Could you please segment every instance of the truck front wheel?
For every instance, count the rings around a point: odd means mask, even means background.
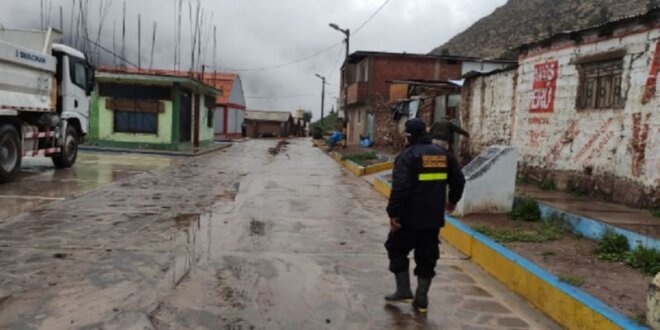
[[[74,126],[68,125],[67,127],[63,145],[61,147],[61,153],[52,157],[53,164],[57,168],[69,168],[73,166],[77,158],[79,140],[79,136],[78,132]]]
[[[19,132],[11,125],[5,124],[0,126],[0,183],[5,183],[11,181],[18,172],[20,168],[22,158]]]

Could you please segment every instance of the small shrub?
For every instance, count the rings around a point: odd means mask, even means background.
[[[546,191],[551,191],[555,190],[555,186],[553,181],[549,180],[544,180],[540,185],[540,189]]]
[[[557,255],[553,252],[551,251],[545,251],[541,253],[542,258],[543,256],[544,261],[547,261],[548,258],[552,256],[553,256]]]
[[[648,275],[654,275],[660,272],[660,251],[650,248],[646,248],[639,246],[634,250],[630,252],[626,253],[624,261],[629,265],[634,268],[638,269]]]
[[[313,126],[312,129],[312,135],[313,139],[323,139],[323,131],[321,127],[319,126]]]
[[[362,166],[366,165],[367,161],[378,159],[378,157],[377,153],[372,151],[373,152],[361,153],[363,154],[348,155],[344,156],[344,159],[352,161],[352,162]]]
[[[634,315],[629,318],[639,325],[646,326],[647,324],[646,314],[644,313],[639,313],[636,315]]]
[[[517,179],[517,183],[520,184],[526,184],[530,182],[529,178],[526,176],[519,176]]]
[[[652,216],[658,218],[660,218],[660,209],[657,209],[652,211]]]
[[[608,261],[623,261],[625,257],[625,253],[629,251],[629,244],[627,239],[624,235],[618,234],[612,231],[608,230],[603,235],[597,242],[594,248],[594,252],[598,255],[600,259]]]
[[[585,280],[581,278],[576,276],[566,275],[559,275],[558,278],[560,281],[574,286],[576,287],[580,287],[585,284]]]
[[[509,215],[511,219],[516,220],[530,221],[531,222],[540,220],[541,216],[540,209],[538,203],[534,199],[528,198],[522,198],[515,203],[513,208]]]

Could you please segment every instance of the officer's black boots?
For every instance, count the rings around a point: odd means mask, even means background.
[[[414,299],[412,303],[413,307],[420,313],[426,313],[428,309],[428,292],[430,288],[431,282],[432,281],[430,278],[426,278],[418,277],[418,285]]]
[[[385,300],[389,303],[412,303],[413,297],[410,287],[410,279],[408,271],[395,274],[396,282],[396,292],[390,295],[385,296]]]

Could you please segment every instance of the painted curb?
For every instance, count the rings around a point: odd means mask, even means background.
[[[511,290],[524,298],[531,304],[561,325],[568,329],[606,330],[613,329],[648,329],[637,324],[601,301],[579,289],[560,281],[556,276],[487,237],[473,230],[455,218],[447,216],[445,226],[441,232],[442,238],[468,256],[476,264]],[[383,175],[379,175],[374,178],[374,187],[388,198],[392,188]]]
[[[390,161],[373,165],[367,166],[362,166],[352,161],[345,159],[340,153],[334,152],[330,152],[330,156],[341,165],[355,175],[359,177],[376,173],[391,169],[392,169],[394,164]]]
[[[547,219],[556,216],[563,222],[569,225],[572,231],[585,237],[594,240],[599,240],[606,231],[610,231],[625,236],[628,240],[631,250],[635,249],[639,246],[660,250],[660,240],[650,237],[625,229],[621,228],[589,218],[570,213],[541,202],[538,202],[542,218]]]

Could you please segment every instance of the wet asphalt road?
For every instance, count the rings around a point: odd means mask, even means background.
[[[443,246],[437,276],[431,288],[429,316],[418,315],[407,305],[396,307],[385,305],[382,296],[393,289],[393,277],[387,270],[387,258],[383,245],[388,230],[384,199],[362,180],[349,174],[305,140],[296,140],[278,154],[259,161],[241,161],[243,174],[235,201],[217,204],[211,212],[202,215],[194,238],[196,249],[201,257],[190,273],[160,305],[151,317],[156,328],[163,329],[555,329],[555,325],[535,310],[497,284],[453,249]],[[261,149],[265,153],[268,141],[252,141],[239,147]]]
[[[63,200],[72,196],[93,190],[114,181],[118,181],[143,172],[168,166],[172,163],[172,158],[164,157],[133,154],[111,153],[96,153],[80,152],[76,164],[73,168],[56,170],[53,166],[50,158],[27,158],[23,160],[23,165],[17,178],[11,183],[0,185],[0,218],[10,217],[27,211],[44,204]]]

